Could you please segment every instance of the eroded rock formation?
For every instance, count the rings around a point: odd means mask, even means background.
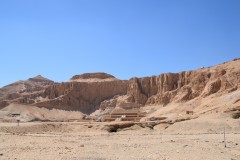
[[[109,99],[115,96],[116,95],[123,95],[127,93],[127,91],[128,81],[108,81],[104,82],[94,82],[90,83],[82,82],[70,82],[58,84],[53,85],[47,88],[44,93],[44,98],[47,98],[48,100],[40,102],[33,104],[41,107],[52,108],[57,108],[67,110],[75,110],[80,111],[84,113],[89,113],[93,112],[97,109],[99,108],[101,102],[107,99]]]
[[[13,103],[28,104],[32,104],[36,102],[36,101],[40,101],[42,99],[40,97],[44,96],[45,89],[49,86],[53,85],[55,83],[54,82],[50,80],[39,75],[37,76],[24,81],[18,81],[2,88],[0,88],[0,108],[6,107],[8,104]]]
[[[178,102],[187,101],[199,97],[205,97],[214,94],[222,94],[225,92],[230,92],[240,88],[240,60],[236,58],[236,60],[212,67],[203,68],[193,71],[186,71],[178,73],[168,73],[155,76],[140,78],[133,78],[129,80],[120,80],[108,74],[102,73],[91,73],[74,76],[69,82],[61,83],[55,83],[40,76],[24,81],[20,81],[7,86],[0,89],[0,105],[3,107],[11,103],[32,104],[40,107],[64,109],[65,110],[76,110],[85,113],[89,113],[93,112],[99,108],[103,110],[110,107],[119,107],[126,108],[139,107],[147,105],[152,105],[161,104],[166,105],[172,102]]]

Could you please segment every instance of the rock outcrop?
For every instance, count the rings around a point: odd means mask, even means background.
[[[71,110],[80,111],[84,113],[89,113],[93,112],[97,109],[99,109],[100,103],[105,100],[113,97],[117,95],[123,95],[127,93],[127,91],[128,81],[108,81],[104,82],[94,82],[90,83],[82,82],[70,82],[52,85],[45,90],[43,98],[45,98],[48,100],[40,102],[33,104],[42,107],[51,108],[55,108],[67,110]]]
[[[32,104],[41,107],[80,111],[89,114],[98,109],[102,109],[103,110],[110,107],[134,108],[149,105],[155,105],[159,104],[166,105],[172,102],[183,102],[191,100],[198,97],[206,97],[215,94],[222,94],[240,89],[240,59],[236,59],[236,60],[212,67],[203,68],[193,71],[186,71],[178,73],[168,73],[150,77],[138,78],[133,78],[129,80],[120,80],[108,74],[102,73],[93,73],[74,76],[69,82],[61,83],[55,83],[42,77],[38,76],[25,81],[20,81],[7,86],[0,89],[0,105],[5,106],[11,103]]]
[[[40,97],[44,95],[44,92],[47,87],[52,85],[55,83],[54,82],[50,80],[39,75],[38,76],[31,78],[27,79],[29,80],[19,81],[15,82],[2,88],[0,88],[0,108],[6,107],[7,105],[12,103],[29,104],[36,103],[34,102],[38,100],[38,97]]]
[[[111,75],[106,73],[98,72],[96,73],[87,73],[79,75],[77,75],[73,76],[70,80],[70,82],[100,82],[113,81],[118,80],[118,79]]]

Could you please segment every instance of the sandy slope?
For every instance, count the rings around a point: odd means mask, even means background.
[[[66,111],[62,110],[54,109],[41,108],[33,106],[16,104],[10,104],[10,105],[0,110],[0,121],[1,123],[1,119],[6,122],[15,122],[17,118],[22,122],[35,121],[33,120],[37,121],[41,120],[42,121],[66,121],[69,119],[82,119],[83,115],[81,112],[70,111]],[[15,118],[8,115],[14,113],[21,114],[20,115],[20,117]]]
[[[236,90],[236,91],[228,93],[222,94],[214,94],[210,96],[204,98],[200,97],[186,102],[172,103],[169,104],[165,106],[158,105],[148,106],[143,107],[142,110],[147,112],[148,113],[147,117],[159,116],[166,117],[170,120],[175,121],[173,120],[184,118],[194,118],[208,116],[216,117],[216,116],[224,114],[232,109],[240,108],[240,90]],[[186,111],[193,111],[194,113],[195,114],[191,115],[186,114]],[[228,117],[225,117],[231,119],[232,119],[230,115],[231,114],[230,112]]]

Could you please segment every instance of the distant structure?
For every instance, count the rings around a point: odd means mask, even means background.
[[[146,113],[144,112],[140,112],[140,110],[133,109],[131,110],[115,111],[113,112],[109,115],[105,115],[102,117],[102,121],[114,121],[118,119],[120,119],[122,121],[140,121],[140,119],[146,116]]]

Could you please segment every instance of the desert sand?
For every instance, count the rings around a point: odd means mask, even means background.
[[[226,128],[226,149],[223,142],[224,138],[223,129],[226,124],[219,125],[211,130],[208,129],[196,130],[197,126],[191,132],[190,128],[198,123],[199,128],[203,127],[199,124],[206,126],[207,121],[200,120],[196,119],[195,122],[189,121],[176,123],[172,126],[162,131],[160,126],[155,126],[153,130],[146,128],[141,128],[137,125],[113,133],[109,133],[101,128],[107,123],[87,122],[36,122],[20,123],[20,127],[15,123],[0,123],[0,159],[18,160],[39,160],[43,159],[48,160],[95,160],[129,159],[141,160],[139,159],[154,160],[217,160],[221,159],[232,160],[240,160],[240,134],[239,129]],[[227,122],[230,123],[236,123],[240,124],[240,120],[232,120],[236,122]],[[189,132],[187,132],[185,127],[188,127]],[[173,131],[172,127],[176,128]]]

